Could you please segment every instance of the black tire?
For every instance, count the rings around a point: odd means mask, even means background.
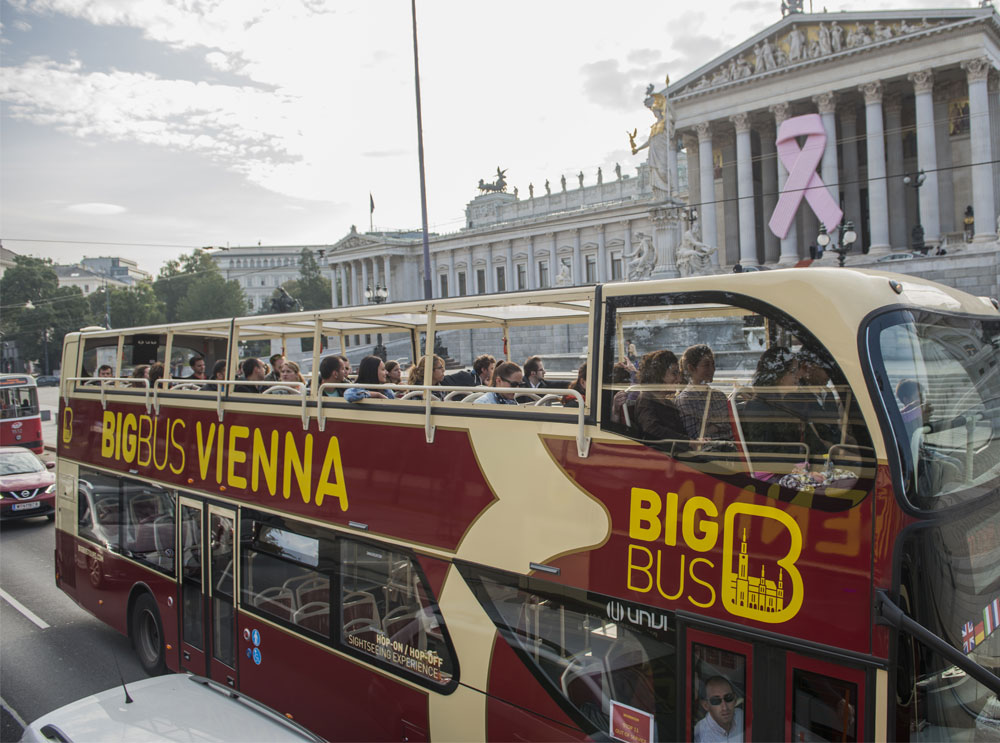
[[[162,626],[156,602],[150,594],[144,592],[136,601],[133,607],[130,625],[132,646],[141,665],[149,676],[163,675],[166,671],[165,652]]]

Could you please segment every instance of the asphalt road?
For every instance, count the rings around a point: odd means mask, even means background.
[[[0,523],[0,705],[3,709],[0,724],[0,741],[19,741],[23,721],[31,721],[52,710],[82,697],[120,684],[119,667],[126,683],[146,677],[127,639],[91,616],[57,588],[54,582],[54,524],[43,517]],[[43,435],[47,444],[54,446],[56,433],[57,388],[40,388],[39,402],[53,411],[51,424],[43,424]],[[47,451],[43,458],[52,459],[54,454]]]

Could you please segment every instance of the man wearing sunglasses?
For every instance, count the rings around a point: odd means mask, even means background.
[[[743,743],[743,710],[736,706],[737,697],[730,682],[724,677],[716,675],[710,678],[703,684],[700,704],[707,714],[695,725],[693,737],[695,743],[713,743],[720,741]]]

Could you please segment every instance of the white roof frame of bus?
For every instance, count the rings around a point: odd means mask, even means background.
[[[630,321],[662,319],[664,315],[675,316],[722,317],[737,317],[757,314],[753,311],[737,306],[712,303],[699,303],[695,304],[679,304],[632,307],[619,307],[616,311],[619,316]]]
[[[81,331],[81,339],[86,340],[103,337],[116,339],[124,333],[131,335],[154,334],[165,334],[171,331],[204,335],[213,334],[225,338],[229,338],[231,319],[214,319],[209,320],[170,324],[143,326],[106,330],[90,331]]]

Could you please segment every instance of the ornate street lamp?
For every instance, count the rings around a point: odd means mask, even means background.
[[[377,284],[373,291],[370,285],[365,290],[365,297],[370,303],[381,304],[387,301],[388,295],[388,289],[385,287]]]
[[[912,249],[926,255],[927,251],[927,247],[924,241],[924,230],[918,219],[917,223],[912,230]],[[920,170],[915,174],[907,174],[903,179],[904,184],[913,188],[918,196],[918,205],[919,203],[919,190],[926,180],[926,175],[924,170]]]
[[[817,243],[823,251],[830,249],[837,253],[839,257],[839,266],[843,267],[845,263],[846,254],[850,252],[857,239],[857,235],[854,230],[853,221],[847,220],[840,231],[838,242],[831,245],[831,239],[826,229],[825,224],[821,224],[819,233],[816,239]]]

